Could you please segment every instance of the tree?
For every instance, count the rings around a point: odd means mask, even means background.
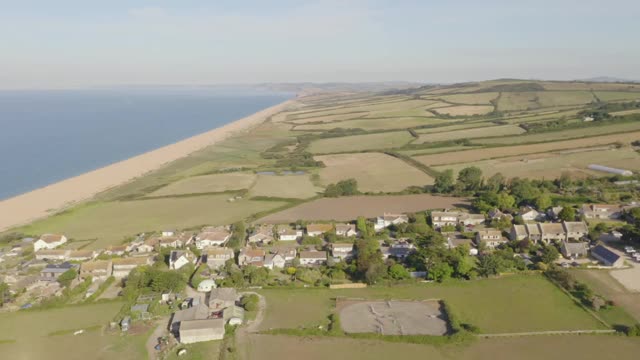
[[[427,267],[427,278],[436,281],[441,282],[451,277],[454,271],[452,267],[446,262],[442,261],[439,261]]]
[[[379,250],[378,242],[372,239],[358,239],[355,244],[356,254],[356,259],[357,271],[363,279],[364,277],[373,278],[380,273],[380,269],[376,268],[370,275],[366,275],[370,268],[377,267],[377,265],[383,265],[382,255]]]
[[[370,264],[370,265],[366,271],[364,276],[365,280],[368,284],[374,284],[383,277],[386,271],[386,266],[381,262],[375,262]]]
[[[360,215],[357,219],[356,226],[357,230],[360,234],[361,236],[366,238],[366,237],[370,236],[369,228],[367,222],[366,218]]]
[[[11,297],[10,290],[9,286],[5,283],[4,282],[0,282],[0,307],[1,307],[10,300]]]
[[[77,271],[73,268],[71,268],[60,275],[57,280],[60,285],[64,287],[68,287],[71,283],[77,276]]]
[[[550,196],[546,193],[542,193],[544,194],[541,194],[535,199],[534,204],[537,209],[541,211],[543,211],[551,206],[552,204]]]
[[[227,246],[236,250],[243,246],[246,236],[246,227],[243,221],[239,221],[232,225],[233,232],[232,236],[229,240]]]
[[[505,177],[500,173],[497,173],[487,179],[486,184],[485,186],[487,190],[497,192],[503,189],[504,185],[506,181]]]
[[[479,189],[482,182],[482,171],[478,167],[472,166],[463,169],[459,171],[457,180],[461,184],[463,189],[467,191],[474,191]]]
[[[547,264],[549,264],[553,263],[558,259],[559,255],[559,253],[555,246],[551,245],[548,245],[542,249],[541,261]]]
[[[347,179],[334,184],[329,184],[325,190],[325,197],[334,197],[354,195],[359,194],[357,181],[354,179]]]
[[[574,208],[569,206],[566,206],[559,212],[558,217],[559,219],[565,221],[574,221],[576,216],[576,213]]]
[[[408,271],[403,265],[397,263],[389,267],[388,272],[389,276],[393,279],[397,280],[401,280],[410,278],[410,275]]]
[[[448,169],[436,175],[433,187],[433,191],[437,193],[449,193],[453,190],[454,182],[453,170]]]
[[[500,266],[499,259],[492,254],[484,254],[478,257],[477,272],[481,276],[487,277],[499,274]]]

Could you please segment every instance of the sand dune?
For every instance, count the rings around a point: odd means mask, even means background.
[[[289,100],[213,130],[194,136],[178,142],[107,166],[84,174],[61,181],[50,185],[0,202],[0,232],[52,214],[56,210],[60,210],[81,201],[89,199],[101,192],[129,181],[144,174],[157,169],[166,164],[227,138],[234,133],[246,130],[264,121],[270,116],[289,106],[295,100]]]

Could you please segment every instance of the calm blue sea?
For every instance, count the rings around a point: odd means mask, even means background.
[[[0,199],[11,197],[145,152],[223,125],[279,103],[293,96],[292,94],[270,93],[247,89],[142,89],[66,91],[0,91]]]

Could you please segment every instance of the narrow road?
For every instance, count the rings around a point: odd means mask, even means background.
[[[266,307],[266,299],[261,295],[254,292],[244,292],[240,295],[247,295],[254,294],[258,296],[259,300],[257,313],[255,318],[239,328],[236,332],[236,345],[240,359],[250,359],[249,349],[250,347],[248,343],[250,335],[258,332],[265,315]]]
[[[156,326],[155,330],[153,332],[148,339],[146,343],[146,348],[149,360],[155,360],[159,359],[158,354],[154,347],[158,344],[158,338],[163,336],[169,333],[167,329],[170,318],[169,316],[160,319],[155,322]]]

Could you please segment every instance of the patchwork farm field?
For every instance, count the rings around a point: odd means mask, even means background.
[[[220,174],[197,176],[180,180],[149,194],[149,197],[184,195],[185,194],[206,193],[221,192],[246,189],[250,188],[256,179],[256,175],[251,173],[228,173],[226,174]]]
[[[252,335],[245,351],[248,359],[266,360],[275,359],[285,351],[292,358],[314,360],[339,359],[347,358],[352,359],[383,360],[398,358],[408,359],[459,360],[483,360],[487,359],[504,360],[514,360],[565,359],[574,357],[587,360],[615,359],[628,360],[636,359],[640,348],[640,342],[632,338],[617,336],[560,335],[499,338],[482,338],[468,345],[425,345],[387,342],[374,340],[359,340],[347,338],[315,337],[292,337],[281,335]]]
[[[261,329],[280,328],[289,328],[327,326],[327,316],[333,311],[334,299],[340,297],[373,300],[422,300],[441,299],[450,304],[460,321],[478,326],[482,333],[498,333],[561,330],[577,330],[604,329],[603,325],[581,308],[574,304],[572,300],[542,276],[536,275],[515,275],[494,279],[486,279],[470,281],[454,281],[443,283],[404,285],[389,287],[371,287],[363,289],[272,289],[259,291],[266,297],[267,307],[265,319],[261,325]]]
[[[640,155],[635,150],[628,148],[617,149],[613,148],[594,148],[569,151],[561,151],[511,157],[504,157],[495,159],[439,166],[433,169],[440,171],[451,169],[456,173],[463,168],[473,166],[480,168],[485,176],[490,176],[496,173],[506,174],[510,177],[519,177],[537,179],[551,179],[560,177],[565,172],[577,178],[582,178],[591,175],[603,175],[586,168],[591,164],[596,164],[636,171],[640,169]]]
[[[517,146],[510,146],[486,148],[481,151],[475,150],[454,151],[442,154],[432,155],[416,156],[415,159],[427,165],[434,166],[438,165],[453,164],[489,159],[495,159],[518,155],[527,155],[565,150],[589,148],[612,144],[619,142],[627,144],[640,138],[640,132],[631,132],[618,134],[579,139]]]
[[[456,106],[437,108],[433,108],[432,110],[439,114],[443,114],[453,116],[461,116],[482,115],[486,114],[494,110],[494,106],[476,105],[464,105],[460,106]]]
[[[514,125],[501,125],[499,126],[487,126],[469,129],[462,129],[445,132],[439,132],[427,134],[421,134],[415,143],[422,143],[446,141],[452,140],[478,138],[493,136],[519,135],[525,132],[524,128]]]
[[[355,152],[369,150],[373,150],[388,149],[398,147],[405,145],[414,139],[408,131],[398,131],[396,132],[388,132],[363,135],[359,135],[322,139],[314,141],[309,145],[309,152],[317,154],[349,152]]]
[[[3,359],[109,359],[113,358],[124,359],[141,359],[147,357],[145,346],[147,334],[121,336],[119,333],[112,335],[107,333],[103,330],[118,312],[123,303],[116,302],[98,304],[73,306],[43,311],[23,311],[0,314],[0,350]],[[73,332],[85,328],[85,333],[74,337]]]
[[[88,204],[39,221],[18,230],[30,234],[55,233],[64,233],[70,238],[79,240],[96,239],[87,249],[103,248],[111,244],[119,244],[127,237],[131,237],[141,232],[157,231],[168,228],[182,229],[207,225],[226,225],[242,219],[253,214],[279,207],[286,203],[275,201],[253,201],[244,199],[232,202],[228,202],[229,195],[210,195],[204,196],[153,199],[130,201],[120,201]]]
[[[249,196],[258,196],[282,198],[294,198],[301,199],[313,197],[324,190],[314,185],[311,181],[309,175],[258,175],[257,181],[249,192]]]
[[[400,129],[445,123],[451,120],[436,119],[428,118],[435,115],[429,112],[425,112],[421,117],[395,117],[373,118],[366,118],[322,124],[311,124],[295,126],[294,130],[315,131],[328,130],[336,128],[348,129],[352,129],[356,128],[368,130],[377,130]]]
[[[640,130],[640,122],[624,122],[626,123],[605,124],[598,126],[591,126],[582,128],[563,130],[551,132],[546,132],[527,134],[516,136],[501,137],[493,138],[477,139],[473,140],[473,144],[490,144],[501,145],[518,144],[542,142],[554,141],[585,137],[607,135],[605,134],[622,133]]]
[[[357,153],[353,154],[341,154],[316,156],[315,159],[323,162],[326,166],[319,171],[321,181],[325,185],[354,177],[358,182],[358,190],[365,192],[394,192],[403,190],[410,186],[421,186],[433,184],[434,179],[423,172],[399,159],[380,153]]]
[[[291,223],[299,220],[316,221],[325,220],[347,221],[354,220],[359,216],[363,216],[371,218],[378,216],[385,212],[394,213],[409,213],[432,209],[443,209],[469,206],[468,200],[462,198],[438,196],[426,194],[417,194],[413,195],[358,196],[317,199],[264,217],[255,221],[255,223]]]

